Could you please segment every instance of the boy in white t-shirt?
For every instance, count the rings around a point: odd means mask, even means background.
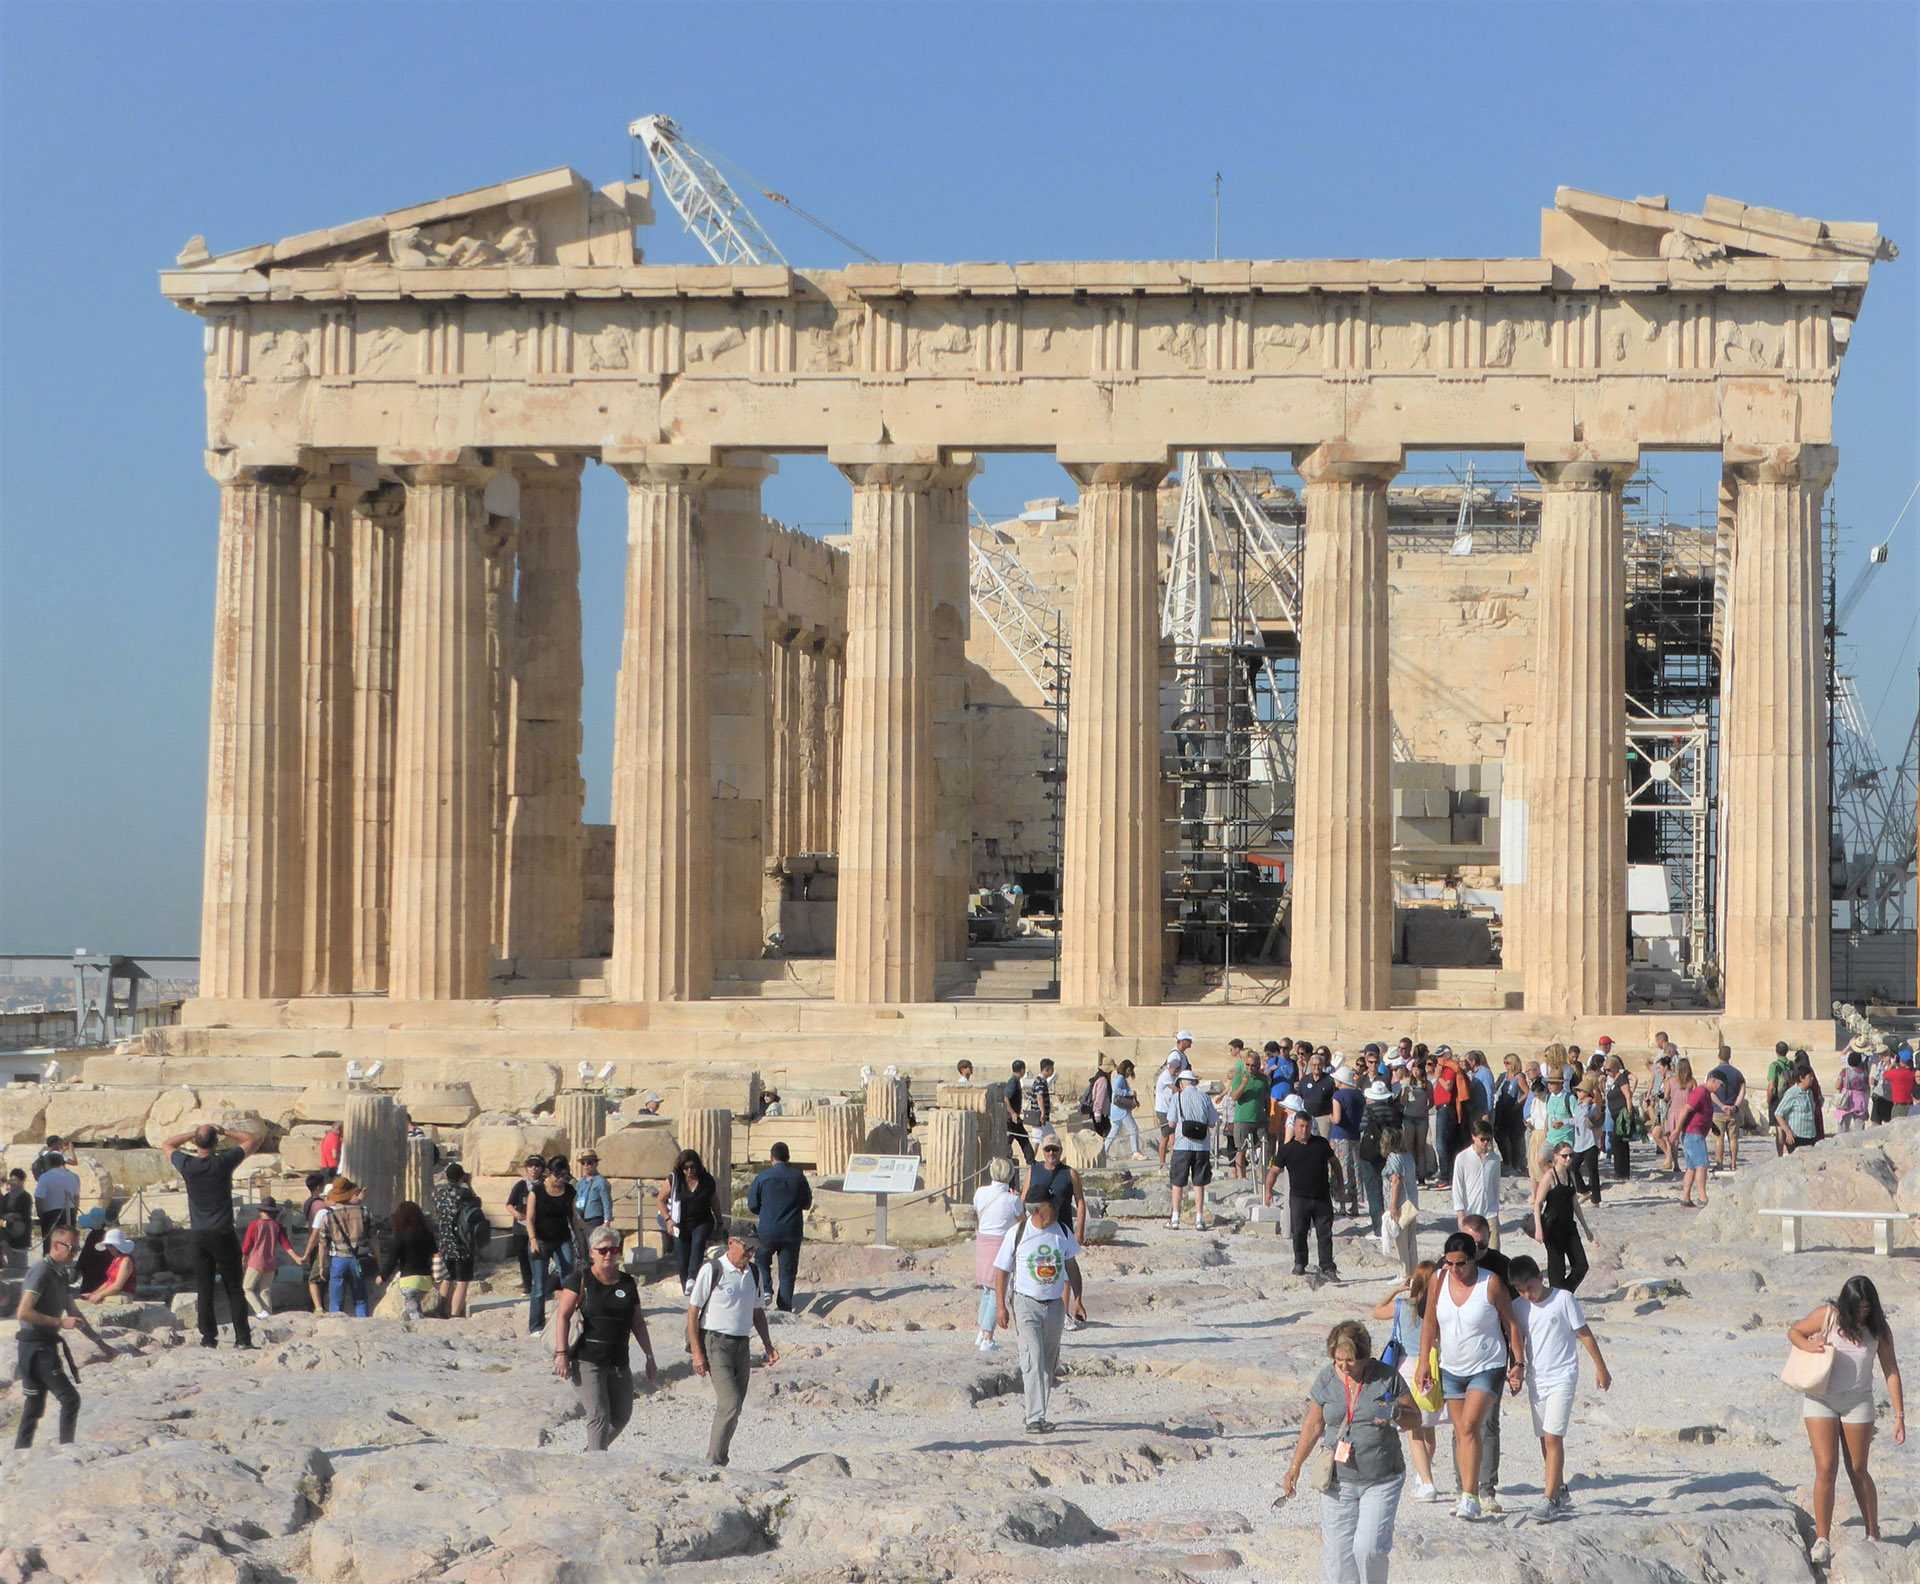
[[[1078,1258],[1083,1249],[1071,1233],[1057,1223],[1055,1206],[1042,1187],[1034,1186],[1025,1194],[1026,1216],[1007,1231],[994,1262],[998,1325],[1016,1330],[1025,1401],[1025,1430],[1040,1435],[1055,1428],[1046,1417],[1051,1388],[1057,1369],[1065,1312],[1063,1294],[1068,1282],[1068,1262]]]
[[[1536,1260],[1521,1254],[1510,1261],[1510,1283],[1516,1296],[1512,1306],[1515,1320],[1527,1332],[1528,1388],[1535,1432],[1541,1444],[1545,1467],[1544,1498],[1533,1514],[1538,1522],[1569,1514],[1572,1506],[1564,1481],[1564,1444],[1579,1376],[1579,1345],[1584,1345],[1594,1364],[1596,1385],[1603,1391],[1611,1389],[1611,1375],[1574,1292],[1547,1286]]]

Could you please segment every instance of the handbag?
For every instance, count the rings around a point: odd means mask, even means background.
[[[1434,1412],[1440,1407],[1443,1399],[1443,1388],[1437,1345],[1429,1352],[1429,1380],[1427,1392],[1423,1395],[1412,1377],[1408,1378],[1409,1392],[1417,1406],[1424,1412]]]
[[[1781,1381],[1790,1388],[1806,1395],[1820,1395],[1826,1391],[1831,1379],[1835,1355],[1827,1340],[1833,1330],[1834,1314],[1830,1306],[1827,1323],[1821,1337],[1822,1347],[1816,1354],[1789,1343],[1789,1356],[1781,1372]]]

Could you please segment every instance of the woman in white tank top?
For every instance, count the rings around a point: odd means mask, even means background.
[[[1826,1391],[1805,1397],[1803,1414],[1815,1462],[1813,1510],[1817,1537],[1810,1560],[1823,1567],[1832,1559],[1829,1540],[1841,1444],[1844,1438],[1849,1478],[1868,1538],[1880,1538],[1877,1488],[1867,1468],[1875,1428],[1874,1365],[1877,1358],[1886,1381],[1893,1414],[1893,1435],[1896,1446],[1905,1441],[1904,1396],[1892,1334],[1874,1284],[1866,1276],[1854,1276],[1845,1283],[1836,1301],[1820,1305],[1790,1329],[1789,1340],[1794,1348],[1815,1353],[1831,1350],[1834,1356]]]
[[[1455,1516],[1471,1520],[1482,1516],[1477,1494],[1486,1416],[1501,1389],[1517,1392],[1525,1376],[1525,1337],[1513,1314],[1507,1285],[1498,1275],[1479,1269],[1477,1246],[1472,1236],[1461,1231],[1447,1238],[1442,1270],[1430,1285],[1415,1377],[1416,1392],[1426,1393],[1432,1380],[1432,1355],[1437,1348],[1440,1379],[1455,1437],[1455,1464],[1462,1492]]]

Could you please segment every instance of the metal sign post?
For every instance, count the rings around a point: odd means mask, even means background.
[[[912,1192],[918,1183],[920,1157],[911,1155],[895,1156],[856,1154],[849,1157],[842,1181],[842,1190],[851,1193],[872,1193],[875,1197],[875,1240],[871,1247],[884,1250],[893,1247],[888,1241],[888,1195]]]

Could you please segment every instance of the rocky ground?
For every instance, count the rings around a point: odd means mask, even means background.
[[[1272,1507],[1329,1325],[1367,1310],[1392,1284],[1387,1265],[1351,1230],[1337,1240],[1345,1282],[1317,1287],[1290,1275],[1290,1245],[1232,1212],[1209,1233],[1166,1228],[1164,1185],[1101,1176],[1118,1237],[1086,1258],[1092,1327],[1067,1337],[1054,1437],[1024,1437],[1014,1358],[974,1351],[971,1244],[908,1255],[810,1247],[802,1269],[803,1312],[776,1326],[781,1365],[757,1372],[730,1471],[702,1462],[712,1389],[689,1374],[678,1295],[657,1284],[649,1311],[664,1374],[611,1454],[588,1459],[578,1410],[507,1295],[465,1324],[281,1316],[259,1326],[259,1352],[201,1351],[163,1309],[113,1310],[128,1357],[85,1371],[80,1443],[0,1457],[0,1584],[233,1584],[325,1579],[331,1584],[805,1581],[1274,1581],[1320,1576],[1316,1497]],[[1786,1326],[1858,1269],[1875,1276],[1919,1383],[1920,1259],[1834,1251],[1786,1256],[1749,1215],[1680,1210],[1671,1178],[1645,1177],[1607,1197],[1583,1299],[1616,1377],[1611,1395],[1584,1390],[1569,1448],[1576,1517],[1544,1526],[1524,1520],[1542,1475],[1523,1404],[1508,1406],[1503,1479],[1507,1518],[1468,1526],[1443,1505],[1402,1505],[1395,1576],[1446,1580],[1773,1581],[1818,1578],[1807,1559],[1810,1460],[1795,1398],[1777,1383]],[[1896,1449],[1884,1431],[1874,1451],[1888,1544],[1867,1544],[1842,1481],[1832,1581],[1920,1580],[1920,1443]],[[1712,1186],[1727,1203],[1760,1194],[1779,1169],[1763,1160]],[[1539,1250],[1515,1230],[1525,1180],[1509,1179],[1508,1252]],[[1440,1220],[1429,1215],[1421,1249],[1438,1253]],[[8,1441],[17,1394],[0,1406]]]

